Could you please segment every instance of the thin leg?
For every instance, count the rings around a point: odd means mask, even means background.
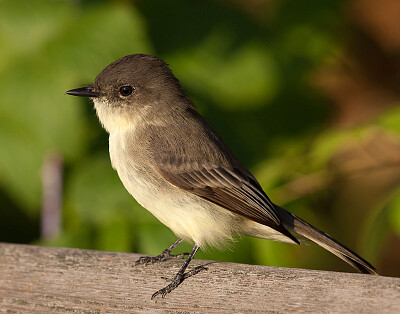
[[[188,278],[194,275],[203,270],[207,270],[208,269],[204,266],[199,266],[186,273],[185,272],[186,269],[196,253],[199,248],[200,247],[196,244],[195,244],[191,252],[180,269],[179,270],[173,279],[169,279],[162,277],[167,280],[171,282],[170,284],[154,293],[151,299],[153,299],[158,295],[162,294],[161,295],[163,298],[177,287],[187,278]]]
[[[188,255],[190,254],[188,253],[183,253],[175,255],[172,255],[171,252],[173,250],[184,240],[180,239],[176,241],[166,249],[159,255],[154,257],[149,256],[145,256],[141,257],[135,262],[135,266],[140,264],[144,264],[146,265],[152,263],[164,261],[171,259],[178,259],[183,258]]]

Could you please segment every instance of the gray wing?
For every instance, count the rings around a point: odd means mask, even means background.
[[[261,189],[238,169],[230,169],[220,166],[210,167],[212,166],[204,166],[197,170],[185,171],[173,171],[173,167],[165,163],[158,164],[158,170],[163,177],[172,184],[197,195],[230,210],[236,213],[247,217],[257,221],[262,221],[269,220],[273,223],[279,225],[280,221],[276,213],[272,203]]]
[[[272,228],[284,234],[297,243],[297,239],[282,226],[274,205],[263,191],[256,180],[237,168],[230,169],[223,166],[216,166],[206,165],[200,166],[197,164],[189,166],[188,164],[180,165],[177,161],[183,160],[179,158],[168,157],[168,162],[159,160],[156,168],[163,178],[172,184],[180,188],[196,195],[208,201],[218,205],[237,214]]]

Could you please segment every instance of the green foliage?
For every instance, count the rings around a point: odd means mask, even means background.
[[[315,1],[303,2],[277,1],[277,7],[270,17],[253,18],[242,9],[220,1],[53,1],[3,0],[0,4],[0,192],[11,200],[0,212],[2,218],[5,211],[21,212],[35,221],[39,220],[41,201],[41,171],[45,158],[51,154],[61,155],[65,164],[63,220],[62,234],[48,243],[35,237],[30,241],[45,244],[157,254],[175,240],[175,236],[149,213],[140,207],[124,189],[109,161],[106,135],[97,122],[90,102],[64,95],[66,90],[90,84],[101,69],[119,57],[133,53],[153,53],[167,61],[201,111],[228,143],[245,165],[251,168],[265,189],[285,203],[289,203],[294,211],[322,228],[330,226],[333,235],[336,228],[327,222],[331,217],[328,211],[315,213],[309,208],[325,196],[319,191],[311,195],[290,198],[279,192],[279,187],[303,175],[326,171],[331,157],[342,144],[368,133],[369,126],[343,131],[326,127],[330,114],[327,102],[310,85],[310,70],[339,54],[342,48],[333,31],[344,24],[340,14],[342,1]],[[201,252],[198,257],[285,266],[319,267],[321,250],[286,245],[258,239],[244,238],[238,240],[230,251],[220,252],[213,250]],[[399,135],[400,110],[396,109],[381,116],[374,125]],[[391,209],[386,214],[391,217],[390,227],[400,235],[400,201],[394,197]],[[366,226],[365,234],[374,227],[373,223]],[[187,243],[181,250],[191,250]]]

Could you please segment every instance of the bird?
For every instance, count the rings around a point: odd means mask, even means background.
[[[340,258],[362,273],[377,274],[376,270],[370,263],[330,236],[270,200],[255,177],[237,158],[221,137],[199,112],[168,65],[157,57],[146,54],[131,54],[112,62],[99,73],[91,85],[66,91],[67,95],[86,97],[92,100],[101,125],[109,134],[109,152],[112,166],[117,172],[125,188],[139,203],[172,231],[179,238],[158,256],[153,257],[145,256],[136,261],[135,265],[154,263],[174,258],[187,258],[173,278],[168,279],[169,284],[154,293],[152,299],[160,295],[164,297],[176,288],[186,279],[208,268],[203,265],[186,272],[189,264],[200,247],[222,247],[236,235],[245,235],[295,244],[300,244],[296,235],[312,241]],[[183,240],[193,244],[192,252],[175,255],[170,254]]]

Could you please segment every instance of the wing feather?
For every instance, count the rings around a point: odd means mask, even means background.
[[[168,181],[172,184],[231,211],[235,213],[246,217],[257,222],[268,226],[285,234],[296,242],[297,241],[281,224],[275,209],[274,205],[262,190],[258,183],[253,177],[249,177],[238,169],[228,169],[221,166],[216,167],[204,166],[200,169],[194,169],[191,171],[180,171],[177,169],[189,169],[192,167],[174,167],[173,171],[167,164],[158,164],[157,171]],[[199,168],[199,165],[195,165]]]

